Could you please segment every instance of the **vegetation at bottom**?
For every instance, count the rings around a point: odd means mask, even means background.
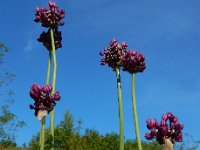
[[[86,129],[84,133],[82,134],[81,135],[80,130],[82,130],[82,124],[80,119],[76,123],[71,113],[67,112],[66,112],[64,116],[64,120],[62,121],[56,126],[55,131],[55,149],[58,150],[117,150],[119,147],[119,135],[114,133],[108,133],[104,135],[99,134],[99,132],[93,129]],[[31,140],[26,148],[29,150],[32,150],[39,149],[39,132],[37,135],[33,136],[32,140]],[[148,143],[143,142],[143,146],[145,150],[160,150],[163,148],[159,145],[155,143],[157,142]],[[130,150],[134,149],[137,150],[137,141],[127,140],[125,144],[125,148],[126,150]],[[46,150],[50,149],[51,138],[49,129],[46,129],[45,148]]]
[[[82,122],[79,120],[75,122],[71,113],[67,112],[66,112],[64,116],[64,119],[56,126],[55,131],[55,150],[118,150],[119,146],[119,135],[115,133],[108,133],[104,135],[99,134],[99,132],[93,129],[85,129],[85,133],[81,133],[81,130],[83,130],[82,126]],[[39,150],[39,133],[37,133],[37,134],[33,136],[31,140],[27,145],[25,144],[21,147],[17,147],[16,142],[0,143],[0,150]],[[176,145],[175,150],[197,150],[198,148],[198,141],[193,141],[189,146],[188,139],[180,145]],[[162,150],[162,146],[158,144],[157,143],[156,141],[150,142],[151,143],[142,141],[143,150]],[[137,142],[134,140],[126,140],[125,143],[125,150],[138,150],[137,146]],[[45,134],[46,135],[45,142],[45,150],[50,150],[51,138],[50,133],[50,129],[46,129]]]
[[[115,133],[107,133],[104,135],[98,134],[100,133],[96,130],[92,129],[85,129],[85,132],[81,134],[80,130],[83,130],[82,126],[82,122],[81,120],[75,121],[71,113],[67,111],[64,115],[64,119],[56,126],[55,131],[55,149],[58,150],[118,150],[119,148],[119,135]],[[187,142],[184,142],[180,145],[176,145],[175,150],[196,150],[198,146],[198,142],[193,140],[190,146],[188,144],[188,138]],[[156,141],[150,142],[146,142],[142,141],[143,150],[161,150],[163,149],[161,145],[157,144],[157,142]],[[39,133],[37,133],[32,139],[27,146],[23,148],[29,150],[34,150],[39,149]],[[125,143],[125,150],[138,150],[137,140],[126,140]],[[45,148],[47,150],[51,149],[50,148],[51,138],[49,129],[46,129]]]

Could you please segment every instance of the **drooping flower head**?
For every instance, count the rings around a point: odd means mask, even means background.
[[[143,72],[146,67],[145,64],[145,58],[143,54],[139,52],[133,51],[135,50],[131,50],[127,52],[123,57],[123,62],[122,60],[123,64],[122,62],[123,66],[123,70],[126,71],[127,71],[132,74],[135,73],[139,72]]]
[[[101,65],[109,64],[107,65],[112,68],[114,71],[116,68],[120,68],[122,65],[122,59],[126,52],[127,43],[125,42],[121,42],[123,43],[119,44],[117,39],[113,39],[110,43],[108,47],[103,49],[105,50],[104,51],[99,53],[101,54],[99,55],[103,56],[105,57],[101,59]]]
[[[145,136],[145,138],[148,140],[152,140],[150,139],[156,138],[156,139],[159,143],[160,144],[164,144],[165,139],[169,139],[173,144],[176,140],[176,142],[182,142],[182,133],[183,125],[180,124],[177,117],[175,117],[170,111],[162,116],[162,120],[161,120],[160,124],[158,123],[156,119],[151,119],[147,120],[147,127],[150,131],[150,133],[146,133]]]
[[[43,44],[48,50],[52,50],[51,39],[50,33],[50,29],[49,28],[48,32],[43,32],[41,33],[39,38],[37,40],[42,43],[43,43]],[[62,40],[62,36],[61,31],[60,31],[56,28],[54,31],[54,37],[55,49],[61,48],[62,46],[62,42],[61,44]]]
[[[35,111],[35,117],[36,115],[38,119],[41,120],[52,110],[56,104],[55,100],[56,101],[60,100],[60,94],[57,92],[52,95],[51,93],[52,89],[51,85],[49,85],[41,86],[37,84],[33,84],[30,90],[30,96],[34,99],[35,103],[30,105],[30,109],[34,109]]]
[[[42,26],[47,28],[51,27],[55,28],[53,27],[63,26],[64,24],[64,22],[60,21],[64,18],[65,14],[65,11],[63,9],[59,10],[58,5],[54,2],[50,2],[48,3],[49,7],[50,8],[41,8],[37,7],[36,10],[35,18],[34,21],[37,22],[41,23]]]

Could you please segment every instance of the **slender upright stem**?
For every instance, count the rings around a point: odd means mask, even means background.
[[[139,129],[138,120],[137,110],[136,103],[135,89],[134,74],[132,74],[132,101],[134,116],[134,121],[135,127],[136,137],[138,145],[138,149],[141,150],[142,150],[142,146],[141,142]]]
[[[42,137],[42,123],[41,125],[40,131],[40,135],[39,144],[41,150]]]
[[[120,128],[120,145],[119,150],[124,150],[124,131],[123,116],[123,107],[122,100],[121,87],[120,72],[119,68],[116,68],[117,85],[118,92],[118,96],[119,112]]]
[[[49,52],[48,62],[48,66],[46,80],[46,85],[48,85],[50,81],[50,76],[51,62],[51,55],[50,57],[51,53],[50,55],[51,52]]]
[[[40,137],[40,150],[44,150],[45,138],[45,123],[46,117],[44,117],[41,122],[41,126]],[[51,59],[50,54],[49,52],[48,63],[47,71],[46,80],[46,85],[48,85],[50,80],[50,75],[51,63]]]
[[[56,60],[55,44],[54,41],[54,31],[52,28],[50,29],[51,41],[52,48],[53,60],[54,67],[53,74],[52,89],[52,94],[56,93],[55,92],[56,78],[57,65]],[[54,150],[54,108],[51,112],[50,127],[52,141],[51,146],[51,150]]]
[[[44,117],[41,122],[41,131],[40,135],[41,137],[40,150],[44,150],[44,146],[45,134],[45,117]]]

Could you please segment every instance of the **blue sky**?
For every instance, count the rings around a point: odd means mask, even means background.
[[[187,0],[156,0],[152,1],[148,0],[126,0],[122,1],[118,0],[85,0],[81,1],[75,0],[57,0],[59,7],[66,10],[65,24],[61,29],[63,36],[63,47],[57,51],[57,61],[58,65],[57,80],[57,90],[61,93],[62,99],[56,106],[55,115],[55,125],[63,118],[64,111],[68,110],[73,114],[75,119],[82,119],[84,128],[92,128],[96,129],[103,134],[107,132],[119,132],[117,93],[115,73],[111,69],[106,66],[100,66],[100,58],[99,54],[112,38],[118,38],[119,42],[126,41],[129,49],[134,49],[140,51],[145,55],[147,67],[144,72],[136,75],[136,93],[139,124],[142,138],[147,131],[146,124],[146,120],[150,118],[156,118],[160,120],[162,114],[171,111],[178,117],[180,122],[185,126],[183,132],[191,134],[196,139],[200,139],[198,131],[200,124],[198,120],[200,111],[199,107],[200,101],[200,82],[199,78],[200,74],[199,66],[200,32],[199,27],[200,23],[199,14],[200,1],[196,0],[191,1]],[[40,130],[40,125],[34,115],[33,111],[28,108],[29,104],[33,102],[29,95],[30,86],[34,83],[45,84],[48,52],[42,45],[36,41],[42,31],[47,30],[33,21],[36,7],[46,6],[48,1],[34,0],[27,1],[23,0],[14,1],[8,0],[1,2],[0,8],[1,16],[0,40],[6,44],[12,51],[7,56],[4,66],[7,70],[15,73],[17,77],[9,86],[15,93],[14,97],[16,101],[12,108],[13,112],[17,114],[18,118],[26,122],[27,126],[19,130],[16,141],[20,145],[27,142],[31,139],[32,135]],[[124,110],[125,138],[135,138],[135,134],[133,128],[133,122],[131,96],[131,77],[128,73],[121,72],[122,88]]]

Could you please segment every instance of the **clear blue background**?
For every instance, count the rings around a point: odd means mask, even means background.
[[[134,49],[140,51],[145,55],[147,67],[143,73],[136,74],[136,93],[139,122],[142,140],[144,140],[144,134],[148,131],[146,127],[146,120],[150,118],[156,118],[160,121],[161,115],[169,111],[173,112],[175,116],[178,116],[180,122],[185,126],[183,132],[191,134],[196,139],[200,138],[199,126],[200,126],[199,116],[200,110],[200,72],[199,68],[200,64],[199,58],[200,54],[200,0],[195,0],[123,0],[57,0],[58,6],[66,10],[65,24],[61,29],[63,36],[63,48],[57,50],[57,59],[58,67],[56,88],[61,93],[62,99],[56,106],[55,115],[55,125],[63,118],[64,111],[68,110],[74,115],[75,119],[82,119],[84,128],[93,128],[98,130],[102,134],[109,132],[119,132],[117,92],[115,74],[111,69],[106,66],[100,66],[100,58],[99,54],[112,38],[118,38],[119,42],[126,41],[129,49]],[[12,51],[7,56],[4,66],[8,71],[14,72],[17,76],[15,80],[7,88],[13,89],[15,93],[14,97],[16,101],[12,107],[12,111],[17,114],[18,118],[26,122],[27,126],[19,130],[17,134],[17,144],[21,145],[29,141],[33,135],[40,130],[40,124],[35,117],[33,110],[29,110],[29,104],[34,102],[29,96],[30,86],[34,83],[45,84],[46,76],[48,51],[42,45],[36,41],[42,31],[47,30],[33,21],[36,7],[47,6],[47,0],[21,0],[15,1],[11,0],[1,1],[0,10],[0,40],[6,44]],[[127,73],[121,72],[124,112],[125,138],[135,139],[135,135],[133,121],[131,97],[131,76]]]

